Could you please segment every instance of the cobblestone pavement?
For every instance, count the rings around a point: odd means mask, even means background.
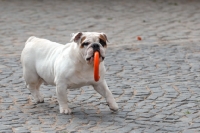
[[[136,0],[118,1],[95,0],[91,1],[87,0],[77,1],[68,0],[46,1],[39,0],[31,1],[21,1],[1,0],[0,3],[0,104],[0,132],[14,132],[18,133],[25,132],[45,132],[52,133],[57,132],[61,133],[74,132],[86,133],[91,132],[113,132],[122,133],[126,132],[137,133],[163,133],[167,132],[186,133],[191,133],[200,132],[200,74],[200,44],[200,2],[194,0],[168,1],[149,0],[143,1]],[[110,42],[106,60],[107,73],[106,77],[108,84],[116,99],[120,109],[117,113],[110,112],[106,104],[105,100],[90,87],[83,87],[80,89],[67,91],[70,103],[69,107],[73,109],[73,115],[68,115],[60,114],[59,112],[57,99],[55,93],[55,87],[49,86],[42,86],[41,91],[45,98],[45,102],[40,104],[35,104],[29,92],[25,87],[22,75],[22,70],[19,58],[22,49],[27,38],[32,35],[49,39],[56,42],[65,43],[70,39],[70,34],[79,31],[97,31],[107,33]],[[142,40],[138,41],[136,36],[141,36]]]

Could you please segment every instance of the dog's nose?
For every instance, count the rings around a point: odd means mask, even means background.
[[[93,51],[98,51],[100,48],[99,44],[95,43],[91,45],[93,46],[91,47],[95,50]]]
[[[95,43],[91,46],[94,48],[99,48],[99,44]]]

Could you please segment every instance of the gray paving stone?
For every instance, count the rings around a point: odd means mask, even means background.
[[[20,133],[26,133],[30,132],[27,128],[23,127],[20,127],[12,129],[15,131],[13,132]]]
[[[195,123],[191,125],[190,125],[189,129],[195,129],[200,128],[200,124],[199,123]]]
[[[134,128],[131,126],[125,126],[125,127],[118,129],[117,128],[117,132],[129,132]]]
[[[38,131],[40,130],[40,127],[37,126],[33,126],[32,128],[31,126],[31,131],[35,131],[33,132]]]
[[[185,130],[181,133],[191,133],[198,132],[196,130],[188,129],[186,130]]]
[[[154,117],[149,120],[152,122],[162,122],[164,120],[161,118],[156,118]]]
[[[6,125],[2,124],[0,127],[0,130],[2,131],[5,130],[3,131],[10,130],[11,130],[12,127],[10,125]]]

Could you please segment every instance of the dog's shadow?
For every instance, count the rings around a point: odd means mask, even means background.
[[[82,129],[83,130],[86,128],[90,128],[98,126],[102,128],[113,124],[114,123],[114,119],[118,113],[119,112],[114,112],[110,111],[110,110],[104,98],[103,98],[97,93],[92,89],[85,88],[87,89],[86,93],[81,94],[82,96],[77,98],[77,94],[81,95],[79,90],[70,91],[68,96],[69,102],[68,101],[69,108],[73,109],[72,110],[72,114],[60,114],[59,109],[59,104],[58,104],[56,95],[55,90],[51,89],[51,93],[47,90],[43,90],[42,94],[44,95],[44,103],[40,103],[36,104],[32,98],[30,95],[30,98],[29,103],[21,107],[23,113],[27,115],[28,114],[35,119],[35,117],[36,117],[45,124],[49,124],[54,125],[55,128],[60,127],[60,130],[65,130],[70,131]],[[44,89],[46,88],[45,86]]]
[[[59,111],[59,105],[57,101],[56,97],[52,96],[53,97],[46,97],[45,95],[44,103],[40,103],[36,104],[30,94],[30,96],[28,102],[24,105],[19,106],[19,104],[15,107],[19,107],[18,110],[20,114],[26,122],[25,125],[29,127],[31,123],[38,125],[35,123],[36,121],[41,122],[43,126],[51,126],[55,130],[59,132],[65,131],[70,132],[72,131],[93,129],[94,127],[94,130],[99,129],[103,129],[108,126],[114,124],[114,119],[115,119],[118,112],[117,113],[113,113],[109,108],[106,103],[105,99],[94,98],[94,96],[90,99],[82,101],[77,100],[69,101],[68,105],[72,110],[72,114],[61,114]]]

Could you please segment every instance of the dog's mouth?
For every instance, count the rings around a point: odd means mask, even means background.
[[[95,57],[93,56],[90,57],[85,60],[89,61]],[[99,57],[102,58],[102,61],[106,58],[104,57]]]
[[[89,47],[86,52],[88,52],[86,54],[86,58],[84,59],[88,62],[87,63],[91,64],[94,60],[94,56],[95,52],[98,52],[99,54],[99,60],[100,62],[104,61],[105,57],[105,55],[104,50],[100,48],[96,49],[91,47]]]
[[[94,54],[90,57],[86,58],[87,61],[92,62],[94,59]],[[99,57],[101,62],[102,61],[106,58],[101,56]],[[102,59],[103,60],[101,60],[101,59]]]

